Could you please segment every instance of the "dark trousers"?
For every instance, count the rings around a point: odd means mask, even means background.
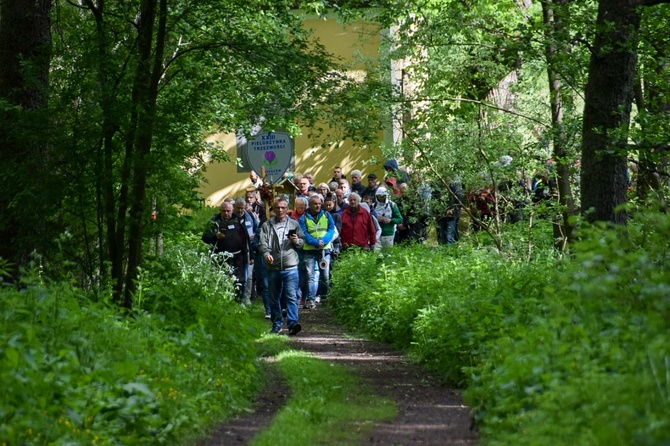
[[[454,218],[443,218],[439,220],[439,225],[438,242],[441,244],[453,244],[457,242],[459,238],[458,229],[458,219]]]

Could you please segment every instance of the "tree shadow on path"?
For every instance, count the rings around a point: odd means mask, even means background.
[[[396,402],[399,416],[391,420],[375,424],[371,432],[361,444],[394,445],[408,446],[413,445],[475,445],[479,442],[477,433],[471,430],[469,408],[465,406],[458,390],[442,385],[439,379],[419,366],[410,362],[403,354],[384,344],[348,335],[344,329],[335,322],[328,307],[321,306],[313,310],[302,310],[300,316],[303,330],[289,342],[292,348],[309,353],[326,361],[345,366],[377,395],[390,398]],[[274,367],[268,364],[271,372],[270,379],[273,384],[260,395],[253,413],[243,415],[216,429],[211,439],[200,446],[235,445],[248,444],[255,435],[270,424],[275,414],[288,399],[290,391]]]

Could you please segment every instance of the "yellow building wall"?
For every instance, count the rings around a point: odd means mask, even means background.
[[[348,140],[334,142],[331,147],[326,148],[314,146],[306,136],[295,137],[295,173],[313,172],[315,184],[328,181],[333,177],[333,168],[339,165],[350,180],[350,171],[357,169],[363,171],[363,183],[367,186],[366,175],[374,172],[379,178],[383,178],[383,170],[381,164],[375,165],[371,164],[371,159],[381,159],[381,151],[377,149],[360,148]],[[313,34],[329,52],[346,61],[352,61],[357,53],[373,58],[379,57],[381,32],[370,25],[362,22],[344,25],[340,23],[334,18],[307,18],[303,22],[307,29],[313,29]],[[227,197],[243,197],[246,189],[251,185],[248,172],[238,172],[235,163],[210,162],[207,166],[205,174],[207,182],[202,184],[198,191],[207,205],[218,206]],[[220,141],[232,159],[237,159],[236,137],[232,134],[216,134],[209,137],[208,141]],[[303,130],[303,135],[307,135],[309,130]]]

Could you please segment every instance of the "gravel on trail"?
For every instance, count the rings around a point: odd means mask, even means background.
[[[398,416],[391,420],[375,424],[361,445],[389,445],[400,446],[423,445],[478,445],[478,434],[472,430],[469,409],[463,402],[459,390],[442,385],[438,378],[423,368],[409,361],[405,355],[388,345],[353,336],[336,323],[328,307],[322,305],[312,310],[301,310],[300,315],[302,330],[297,336],[290,337],[289,342],[292,348],[307,352],[324,360],[343,365],[375,394],[392,399],[397,403]],[[268,372],[274,385],[267,388],[260,394],[254,406],[254,412],[242,415],[217,428],[208,440],[201,442],[199,446],[247,445],[255,435],[270,424],[274,416],[290,397],[290,390],[275,367],[268,362]]]

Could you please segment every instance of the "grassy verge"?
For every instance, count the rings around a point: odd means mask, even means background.
[[[360,443],[371,428],[374,422],[391,418],[396,415],[397,410],[393,401],[372,395],[364,386],[343,367],[288,348],[283,337],[267,335],[260,339],[260,349],[267,354],[274,354],[279,368],[290,386],[291,397],[286,406],[278,413],[270,427],[255,438],[252,444],[256,446],[272,445],[317,444],[327,445],[350,444]]]

